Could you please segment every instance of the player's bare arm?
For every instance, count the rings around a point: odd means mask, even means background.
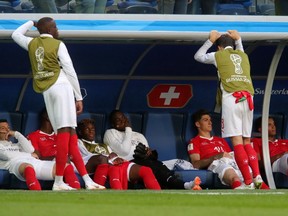
[[[210,164],[214,161],[214,158],[213,157],[206,159],[204,159],[200,160],[200,154],[199,154],[193,153],[195,154],[190,154],[190,159],[192,164],[194,168],[201,169],[207,169]]]
[[[215,159],[219,159],[223,157],[231,158],[232,160],[232,156],[227,152],[224,152],[220,153],[214,156]]]

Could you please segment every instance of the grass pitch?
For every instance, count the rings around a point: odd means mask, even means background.
[[[262,216],[287,215],[288,209],[288,190],[206,190],[198,191],[176,190],[164,190],[160,191],[140,190],[117,191],[113,190],[93,191],[84,190],[63,192],[43,191],[13,190],[0,190],[0,216],[58,216],[58,215],[65,216],[98,216],[102,215],[129,216],[155,216],[179,216],[186,215],[193,216],[226,215],[233,216],[237,215],[250,216],[258,215]]]

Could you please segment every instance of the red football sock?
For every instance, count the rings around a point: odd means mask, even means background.
[[[139,175],[143,180],[144,184],[147,189],[160,190],[161,190],[161,188],[158,182],[151,169],[151,168],[145,166],[141,166],[140,170],[139,171]]]
[[[242,144],[240,144],[235,146],[234,147],[234,152],[235,160],[241,172],[244,179],[245,184],[248,185],[252,183],[252,177],[250,173],[248,162],[248,157],[244,148]]]
[[[260,175],[258,159],[257,155],[254,149],[251,145],[252,144],[247,144],[243,146],[245,147],[244,148],[248,156],[249,160],[249,166],[251,167],[253,174],[253,178],[254,178],[258,175]]]
[[[64,172],[64,178],[66,183],[70,186],[77,189],[80,189],[80,183],[74,171],[74,169],[72,165],[70,164],[66,166]]]
[[[231,186],[232,189],[234,189],[242,185],[242,183],[241,182],[236,180],[236,181],[233,182]]]
[[[109,168],[109,164],[99,164],[96,169],[94,174],[93,181],[99,184],[104,186],[106,182]]]
[[[56,158],[56,176],[63,176],[64,174],[64,170],[66,165],[68,154],[68,148],[70,136],[70,133],[66,132],[62,132],[64,133],[59,133],[57,134],[56,143],[56,151],[57,149]]]
[[[24,171],[24,177],[29,190],[41,190],[41,186],[38,180],[37,180],[35,171],[33,167],[29,166],[27,166]]]
[[[109,166],[109,170],[108,171],[110,187],[113,189],[119,190],[123,190],[121,182],[121,166]]]
[[[82,157],[79,150],[78,145],[78,138],[76,134],[70,136],[69,149],[69,154],[71,157],[71,159],[75,165],[80,175],[83,176],[87,174],[87,171]]]

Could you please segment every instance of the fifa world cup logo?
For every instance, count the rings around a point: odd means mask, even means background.
[[[40,47],[36,49],[35,54],[36,59],[37,63],[37,67],[38,71],[43,71],[44,69],[43,63],[44,55],[44,48],[42,47]]]
[[[104,147],[96,145],[94,151],[95,149],[95,153],[104,154],[105,156],[106,152],[106,149]]]
[[[241,65],[242,60],[241,56],[240,56],[237,54],[232,54],[231,53],[230,58],[233,63],[235,67],[235,73],[238,74],[242,74],[243,72]]]

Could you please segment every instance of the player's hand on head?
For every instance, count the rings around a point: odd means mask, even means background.
[[[209,39],[213,44],[221,35],[217,30],[212,30],[211,32],[210,30]]]
[[[37,27],[37,21],[33,21],[34,28],[35,27]]]
[[[240,39],[240,35],[238,31],[236,30],[229,30],[227,31],[231,38],[235,40],[236,40]]]

